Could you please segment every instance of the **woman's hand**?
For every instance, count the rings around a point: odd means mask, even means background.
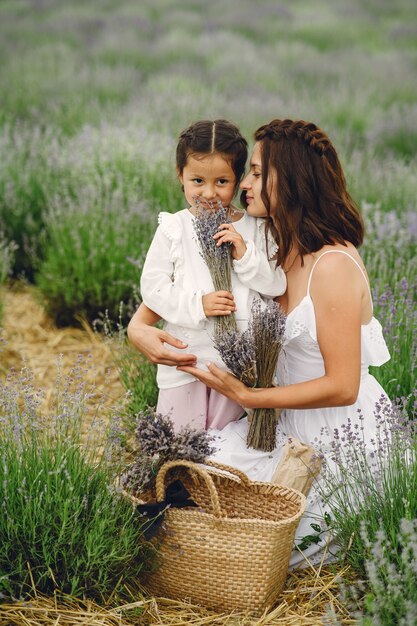
[[[219,291],[211,292],[202,296],[202,301],[204,312],[206,317],[215,316],[222,316],[229,315],[236,310],[233,296],[230,292],[223,290]]]
[[[166,343],[176,348],[185,349],[186,345],[168,333],[157,328],[145,325],[141,326],[136,326],[134,332],[129,332],[129,342],[137,349],[150,361],[155,364],[159,364],[171,366],[186,365],[195,365],[196,361],[196,357],[191,354],[183,354],[172,351],[165,347]]]
[[[217,247],[225,243],[230,243],[232,246],[232,256],[234,260],[239,260],[243,257],[245,253],[247,248],[245,242],[243,238],[235,229],[232,224],[226,223],[220,225],[219,232],[212,237],[217,240]]]
[[[176,369],[189,373],[209,387],[215,390],[233,400],[242,406],[247,406],[245,403],[251,391],[232,374],[211,363],[207,365],[209,371],[205,371],[195,367],[183,366],[178,366]]]
[[[187,365],[195,365],[196,361],[196,355],[177,353],[164,347],[166,343],[178,349],[185,349],[187,345],[166,332],[152,326],[160,319],[159,316],[149,309],[142,303],[129,323],[127,331],[129,342],[150,361],[156,364],[161,364],[170,366]]]

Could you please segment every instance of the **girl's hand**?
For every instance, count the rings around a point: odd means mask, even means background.
[[[229,315],[236,310],[233,296],[230,292],[222,290],[203,295],[202,302],[206,317],[215,316],[222,316]]]
[[[246,386],[233,375],[211,363],[207,364],[209,372],[202,370],[196,367],[184,366],[178,366],[177,369],[186,372],[190,374],[202,382],[207,386],[215,390],[233,400],[242,406],[246,406],[247,397],[250,391]]]
[[[217,240],[217,247],[225,243],[230,243],[232,246],[232,256],[234,260],[239,260],[243,257],[245,253],[247,248],[245,242],[243,238],[235,229],[232,224],[225,223],[220,225],[218,234],[217,232],[213,237]]]

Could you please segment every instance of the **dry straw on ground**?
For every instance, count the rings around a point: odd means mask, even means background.
[[[337,575],[329,568],[309,568],[290,573],[286,587],[275,608],[265,612],[262,616],[255,618],[236,612],[228,614],[217,613],[183,602],[160,598],[141,598],[119,607],[107,609],[89,601],[79,601],[71,598],[61,599],[36,595],[28,602],[19,602],[0,605],[0,626],[146,626],[150,625],[169,626],[316,626],[320,624],[347,626],[355,624],[337,598],[338,579],[346,575],[347,571],[341,570]],[[337,616],[337,621],[332,621],[332,616]]]
[[[41,596],[34,591],[30,602],[0,603],[0,626],[127,626],[132,625],[189,626],[314,626],[324,623],[345,626],[355,623],[338,598],[338,580],[348,575],[347,570],[321,567],[309,567],[290,573],[284,590],[275,607],[258,618],[236,613],[228,614],[219,614],[182,602],[161,598],[133,598],[130,604],[114,608],[105,608],[87,600]],[[36,301],[30,288],[6,291],[4,299],[3,337],[7,345],[2,348],[2,358],[0,366],[0,377],[11,367],[20,368],[24,363],[34,372],[36,385],[47,390],[46,402],[51,399],[56,377],[58,356],[62,355],[63,372],[71,370],[80,355],[90,355],[93,366],[90,371],[91,381],[105,397],[108,408],[123,397],[124,391],[113,363],[109,347],[85,323],[81,329],[72,328],[58,329]],[[325,614],[337,616],[337,621],[332,621],[330,617],[323,621]]]
[[[104,400],[104,406],[110,407],[123,397],[124,391],[111,355],[108,343],[103,342],[86,322],[80,321],[82,328],[57,328],[37,301],[31,288],[18,288],[4,292],[3,338],[6,345],[1,349],[0,376],[12,367],[19,368],[25,365],[34,373],[35,386],[44,389],[46,393],[45,400],[46,406],[51,401],[57,374],[58,362],[60,360],[63,374],[67,373],[76,364],[78,356],[82,355],[85,359],[90,358],[94,366],[86,373],[89,383],[93,384],[100,398]]]
[[[218,614],[181,602],[158,598],[154,600],[154,604],[146,607],[145,617],[149,616],[145,624],[156,624],[166,626],[207,626],[316,626],[323,623],[331,624],[330,615],[337,616],[337,626],[347,626],[356,622],[349,617],[347,611],[337,598],[337,593],[340,577],[344,577],[348,572],[342,570],[337,573],[327,568],[314,569],[310,567],[290,573],[286,586],[275,607],[267,611],[261,616],[256,618],[235,612],[230,614]],[[324,615],[328,615],[327,622],[323,622]]]

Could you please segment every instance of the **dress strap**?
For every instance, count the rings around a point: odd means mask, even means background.
[[[347,256],[354,262],[361,272],[363,276],[368,289],[371,305],[373,311],[373,303],[372,296],[368,280],[364,271],[357,261],[347,252],[342,250],[327,250],[320,255],[313,264],[310,274],[307,287],[307,295],[310,296],[310,288],[312,276],[315,267],[321,258],[325,255],[331,253],[339,253],[343,254]]]

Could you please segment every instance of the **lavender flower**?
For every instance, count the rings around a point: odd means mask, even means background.
[[[416,519],[400,518],[395,533],[395,539],[381,524],[375,532],[370,532],[364,521],[360,526],[360,537],[365,549],[366,557],[365,563],[366,579],[366,602],[358,603],[359,609],[354,615],[361,623],[384,624],[393,623],[392,617],[397,624],[411,625],[417,623],[417,606],[415,600],[417,587],[416,583],[417,529],[417,523]],[[347,593],[348,602],[354,595],[354,589],[348,588]]]
[[[224,290],[232,292],[231,277],[231,269],[232,265],[231,248],[227,243],[217,247],[217,242],[213,237],[219,230],[220,225],[224,223],[230,223],[227,210],[219,200],[217,204],[209,203],[209,208],[204,209],[201,205],[201,200],[197,197],[195,201],[197,211],[194,222],[194,227],[201,250],[201,254],[210,272],[215,291]],[[237,330],[235,315],[233,314],[225,316],[217,316],[215,319],[215,337],[219,337],[225,332],[233,331]]]
[[[121,485],[134,493],[143,494],[143,492],[153,490],[158,470],[166,461],[183,459],[195,462],[202,462],[215,451],[212,443],[215,438],[203,429],[193,429],[188,426],[183,426],[176,434],[172,420],[169,416],[161,414],[152,409],[146,412],[139,413],[137,417],[137,427],[135,431],[137,448],[135,461],[129,465],[121,477]]]
[[[348,563],[362,576],[366,575],[372,584],[372,573],[368,568],[367,560],[371,552],[371,544],[381,550],[379,530],[383,530],[394,548],[391,561],[400,571],[404,565],[400,562],[404,551],[398,550],[402,519],[416,519],[417,447],[415,416],[408,414],[406,407],[411,406],[417,396],[415,391],[411,398],[407,397],[393,404],[383,394],[375,404],[373,416],[365,414],[360,410],[337,429],[326,429],[316,447],[325,453],[326,463],[323,467],[320,480],[316,485],[316,489],[333,520],[333,531],[335,539],[345,554]],[[376,559],[370,559],[379,567],[382,563],[379,553],[375,554]],[[365,529],[369,541],[365,540],[361,527]]]
[[[215,450],[212,444],[215,438],[213,435],[209,435],[208,432],[202,429],[194,429],[189,426],[183,426],[174,438],[171,451],[170,453],[174,459],[180,459],[189,460],[197,463],[202,462],[209,456],[213,454]]]
[[[152,489],[155,479],[155,470],[152,458],[144,455],[144,456],[129,465],[120,478],[120,482],[121,486],[135,494],[139,494]]]
[[[137,426],[135,433],[140,448],[143,453],[151,456],[159,454],[163,456],[169,454],[170,447],[175,436],[173,422],[168,416],[164,416],[156,412],[152,412],[148,414],[139,414],[137,420]]]
[[[218,351],[224,363],[233,373],[238,378],[247,386],[252,387],[256,385],[257,375],[256,350],[252,340],[252,334],[248,331],[242,332],[235,330],[226,332],[215,338],[214,343],[215,347]]]

